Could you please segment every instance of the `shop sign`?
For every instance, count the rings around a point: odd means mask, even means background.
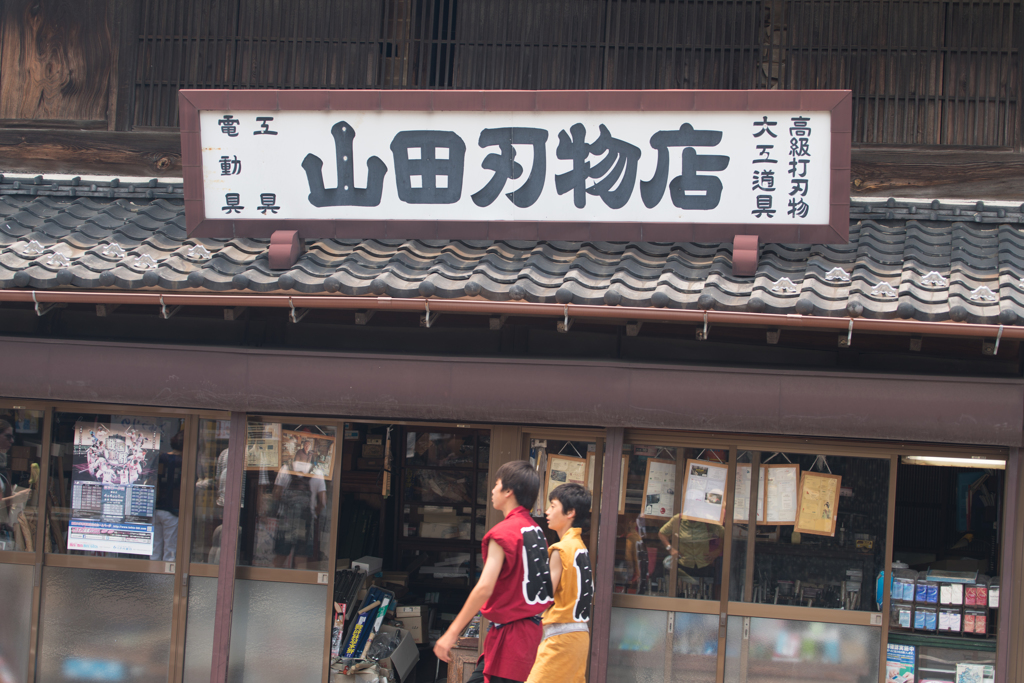
[[[761,234],[763,241],[842,242],[848,237],[849,93],[845,91],[632,92],[578,91],[549,102],[550,93],[306,91],[183,91],[181,101],[188,230],[196,236],[269,236],[275,230],[296,229],[305,237],[481,238],[707,240],[724,241],[738,234]]]

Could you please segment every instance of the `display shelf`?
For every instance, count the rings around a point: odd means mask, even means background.
[[[996,652],[996,637],[949,636],[933,634],[912,633],[890,630],[888,640],[891,644],[909,645],[979,651]]]
[[[816,558],[827,558],[839,560],[851,560],[858,561],[868,559],[875,560],[875,551],[863,551],[849,548],[837,547],[821,544],[794,544],[759,541],[755,543],[755,557],[757,553],[794,556],[812,556]]]

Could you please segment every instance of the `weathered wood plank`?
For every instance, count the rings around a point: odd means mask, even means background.
[[[181,177],[180,136],[177,130],[166,132],[112,132],[100,130],[80,131],[28,129],[0,129],[0,147],[3,151],[0,171],[9,172],[99,174],[157,177]]]
[[[852,155],[851,196],[891,196],[925,198],[1024,201],[1024,154],[1004,151],[861,147],[855,146]],[[6,129],[0,127],[0,147],[4,150],[0,172],[87,173],[160,177],[181,177],[180,138],[176,130],[121,133],[100,130]]]
[[[9,0],[0,5],[3,54],[0,60],[0,118],[29,119],[46,119],[107,120],[111,71],[115,53],[108,20],[106,0]]]
[[[947,150],[933,149],[856,147],[852,151],[851,196],[896,196],[900,197],[1021,201],[1024,197],[1024,154],[1007,151],[956,149]]]

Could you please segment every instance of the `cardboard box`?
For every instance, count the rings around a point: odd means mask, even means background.
[[[418,650],[408,630],[395,628],[390,626],[382,625],[379,630],[376,638],[385,637],[396,631],[401,634],[401,639],[397,647],[388,658],[380,660],[380,667],[390,669],[396,672],[401,680],[406,680],[409,673],[414,669],[419,657]]]
[[[370,444],[362,445],[361,454],[362,458],[378,458],[383,457],[383,446],[379,444],[372,445]]]
[[[356,469],[363,470],[375,471],[383,469],[384,465],[384,458],[358,458],[356,461]]]
[[[370,556],[364,556],[352,562],[352,569],[359,570],[369,575],[375,574],[381,570],[382,566],[382,558]]]
[[[399,606],[397,609],[396,618],[402,622],[402,628],[409,631],[414,643],[423,644],[427,642],[426,618],[430,607],[422,605],[414,605],[412,606]]]

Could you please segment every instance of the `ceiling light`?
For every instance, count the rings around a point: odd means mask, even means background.
[[[905,464],[927,465],[955,467],[983,468],[990,469],[1005,469],[1006,464],[1005,460],[979,457],[951,457],[929,456],[906,455],[901,457],[901,461]]]

